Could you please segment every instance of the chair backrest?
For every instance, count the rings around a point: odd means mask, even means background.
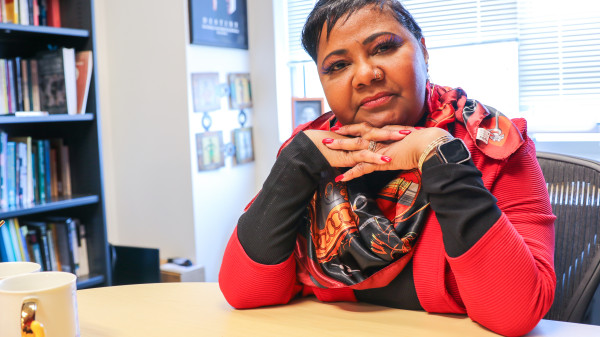
[[[127,246],[110,245],[111,254],[112,276],[112,285],[122,285],[148,283],[160,283],[160,270],[159,249],[153,248],[147,248]]]
[[[556,245],[554,258],[557,283],[554,303],[545,318],[555,320],[574,322],[582,322],[586,310],[600,282],[600,163],[590,160],[564,155],[550,153],[538,152],[537,157],[545,178],[553,211],[557,218],[555,222]]]

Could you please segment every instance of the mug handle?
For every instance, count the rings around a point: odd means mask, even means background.
[[[27,300],[22,304],[21,317],[21,333],[22,337],[45,337],[45,331],[42,323],[35,320],[36,313],[37,309],[37,304],[35,301]]]

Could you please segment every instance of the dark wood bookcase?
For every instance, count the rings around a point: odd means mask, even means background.
[[[101,150],[100,116],[97,74],[97,58],[95,38],[93,0],[60,0],[62,28],[0,23],[0,58],[32,57],[39,51],[57,47],[75,48],[76,51],[93,50],[93,71],[85,114],[81,115],[53,115],[37,117],[16,117],[9,115],[0,115],[0,129],[12,136],[30,136],[41,139],[48,138],[62,138],[69,147],[71,174],[72,196],[68,198],[55,198],[48,202],[27,207],[4,209],[0,209],[0,219],[17,218],[25,220],[50,216],[64,216],[78,218],[86,227],[90,274],[86,277],[80,277],[77,282],[78,288],[85,288],[111,285],[111,272],[109,266],[109,255],[106,231]]]

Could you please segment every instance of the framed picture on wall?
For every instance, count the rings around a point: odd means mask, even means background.
[[[224,148],[222,131],[208,131],[210,132],[197,133],[196,136],[197,155],[198,165],[198,171],[214,170],[224,166]]]
[[[231,73],[228,75],[229,85],[230,101],[231,109],[243,109],[252,107],[252,97],[250,81],[250,73]]]
[[[220,94],[222,90],[219,81],[219,74],[215,72],[215,73],[191,73],[192,94],[194,110],[196,112],[207,112],[221,109],[221,98]]]
[[[235,156],[234,156],[236,164],[242,164],[254,161],[252,130],[251,126],[244,128],[240,128],[232,130],[232,137],[233,143],[235,147]]]
[[[190,30],[191,44],[244,49],[248,49],[247,20],[247,13],[246,0],[189,0]]]
[[[324,113],[324,98],[302,98],[292,97],[292,115],[293,129],[297,128],[298,126],[308,122],[312,121]]]

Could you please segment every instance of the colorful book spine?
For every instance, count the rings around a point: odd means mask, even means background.
[[[37,147],[38,155],[37,159],[38,169],[38,191],[40,198],[40,202],[47,202],[46,185],[46,180],[47,170],[45,162],[45,149],[44,140],[37,140]]]
[[[8,140],[8,136],[6,132],[0,131],[0,209],[7,209],[9,204],[8,201]]]
[[[8,207],[11,208],[17,206],[17,188],[16,181],[17,183],[16,166],[16,143],[11,141],[7,142],[7,177]]]
[[[3,257],[3,261],[8,262],[16,262],[10,234],[9,229],[7,225],[9,221],[2,226],[0,226],[0,230],[2,238]]]
[[[13,261],[22,261],[20,252],[19,247],[14,220],[15,219],[9,219],[5,225],[6,226],[8,227],[11,243],[13,257]]]

